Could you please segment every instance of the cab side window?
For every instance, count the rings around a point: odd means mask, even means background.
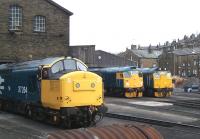
[[[53,74],[60,72],[64,70],[63,62],[61,61],[58,62],[52,66],[51,70]]]
[[[83,65],[83,64],[78,61],[77,62],[77,70],[82,71],[87,71],[87,67]]]

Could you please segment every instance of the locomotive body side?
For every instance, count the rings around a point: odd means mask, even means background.
[[[9,105],[5,105],[5,109],[9,110],[10,111],[18,111],[21,113],[23,113],[25,111],[26,107],[25,103],[37,105],[40,105],[41,103],[40,98],[40,83],[37,78],[37,70],[35,69],[30,69],[22,70],[18,69],[14,69],[12,70],[1,70],[0,73],[0,77],[3,81],[1,84],[2,88],[0,91],[0,97],[2,101],[11,102],[7,104]],[[12,104],[13,105],[17,107],[12,107]]]

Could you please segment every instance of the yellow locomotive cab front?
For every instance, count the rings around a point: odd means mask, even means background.
[[[61,103],[61,107],[65,107],[84,106],[94,106],[92,105],[98,106],[102,105],[103,101],[102,84],[102,78],[94,73],[82,71],[76,71],[62,76],[60,79],[61,83],[61,95],[63,98],[62,102]]]
[[[101,77],[93,73],[84,71],[75,71],[77,72],[72,72],[61,76],[59,80],[43,80],[42,83],[42,100],[43,104],[45,107],[49,107],[54,109],[58,109],[66,107],[88,106],[99,106],[103,104],[103,100],[102,79]]]
[[[156,73],[154,78],[154,82],[155,86],[154,87],[159,90],[159,92],[155,92],[155,97],[160,97],[171,96],[172,94],[173,87],[171,73],[164,71],[162,72]]]
[[[129,98],[142,97],[143,95],[142,91],[143,85],[143,78],[141,74],[141,73],[138,72],[140,71],[129,71],[130,76],[131,77],[125,80],[125,81],[129,83],[129,87],[133,89],[132,90],[131,92],[126,92],[125,95],[128,99]]]
[[[41,91],[41,102],[44,108],[48,108],[50,114],[52,118],[54,123],[60,123],[61,120],[65,127],[71,127],[78,126],[76,127],[84,126],[88,126],[100,120],[96,119],[102,119],[107,109],[103,104],[103,85],[102,78],[98,75],[94,73],[87,71],[87,66],[79,60],[72,58],[63,58],[56,61],[51,65],[47,65],[43,66],[42,70]],[[94,118],[97,116],[99,118]]]

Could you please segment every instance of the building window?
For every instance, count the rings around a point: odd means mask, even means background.
[[[21,30],[22,26],[22,9],[21,7],[16,5],[11,5],[9,11],[10,9],[9,24],[9,30],[14,31]]]
[[[178,69],[178,74],[181,75],[181,71],[179,70]]]
[[[197,70],[195,68],[193,71],[193,75],[197,75]]]
[[[194,61],[194,66],[198,65],[197,64],[197,61],[196,60],[192,60]]]
[[[34,19],[34,29],[32,29],[36,32],[45,32],[46,30],[46,18],[43,16],[35,16]]]
[[[186,73],[184,69],[182,72],[182,75],[183,77],[186,76]]]
[[[191,72],[192,71],[188,70],[188,76],[191,76]]]

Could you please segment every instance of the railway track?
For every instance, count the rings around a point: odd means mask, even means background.
[[[196,109],[200,109],[200,100],[188,100],[182,101],[184,100],[180,101],[168,101],[166,102],[173,103],[175,105],[184,107]]]
[[[160,120],[147,118],[142,117],[138,117],[134,116],[124,115],[112,113],[106,113],[106,115],[105,116],[110,118],[114,118],[124,120],[126,120],[138,122],[146,123],[154,125],[162,126],[167,127],[180,127],[186,129],[186,128],[189,129],[193,129],[199,131],[200,131],[200,126],[198,126],[187,124],[175,122],[167,121]]]

